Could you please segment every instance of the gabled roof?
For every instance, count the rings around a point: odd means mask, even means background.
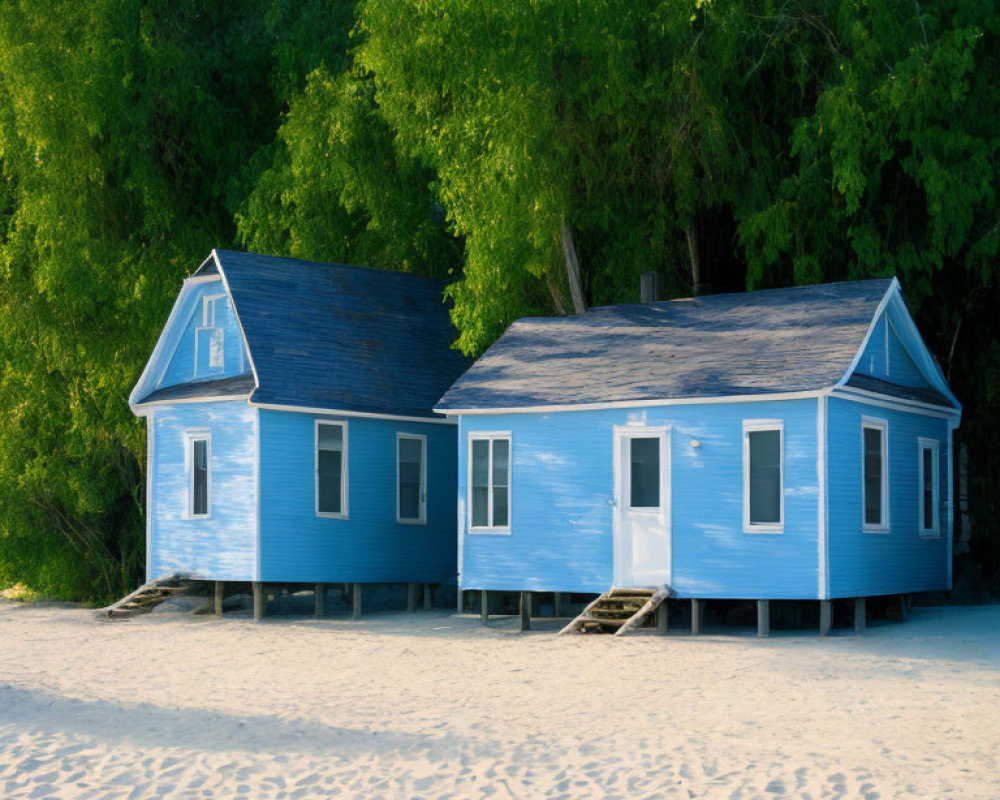
[[[444,283],[402,273],[221,250],[215,250],[190,280],[205,280],[218,273],[232,302],[243,335],[253,374],[248,389],[250,403],[257,404],[430,418],[435,400],[471,362],[449,346],[456,337],[442,296]],[[167,388],[148,386],[145,372],[131,400],[134,407],[153,400]]]
[[[608,404],[762,396],[814,391],[845,384],[852,373],[877,316],[900,290],[896,279],[877,279],[741,293],[723,294],[646,304],[609,306],[568,317],[530,318],[517,321],[438,402],[437,409],[446,412],[527,409]],[[934,375],[943,379],[927,353]],[[954,400],[944,384],[941,395]]]

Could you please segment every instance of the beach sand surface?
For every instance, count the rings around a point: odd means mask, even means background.
[[[865,798],[1000,798],[1000,607],[915,608],[908,620],[824,638],[801,631],[758,640],[751,631],[699,636],[554,636],[554,624],[520,635],[513,619],[492,621],[488,627],[446,611],[377,614],[365,619],[266,618],[260,625],[242,615],[154,614],[121,623],[101,622],[87,609],[4,602],[0,604],[0,798],[246,798],[250,800],[329,797],[400,798]]]

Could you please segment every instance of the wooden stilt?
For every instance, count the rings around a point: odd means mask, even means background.
[[[656,621],[657,633],[660,635],[665,635],[668,633],[669,623],[669,600],[663,600],[658,608],[656,612]]]
[[[325,616],[325,605],[326,583],[316,583],[314,587],[314,613],[317,618]]]
[[[489,595],[487,590],[481,590],[481,621],[484,626],[488,624],[489,610]]]
[[[554,618],[562,618],[562,593],[555,591],[553,605],[554,603]]]
[[[770,613],[769,600],[761,599],[757,599],[757,606],[758,629],[757,634],[760,638],[768,637],[770,633]]]
[[[899,596],[900,612],[901,620],[906,621],[908,614],[908,605],[905,593]]]
[[[691,631],[692,635],[699,635],[702,629],[703,601],[699,599],[691,599]]]
[[[358,583],[354,583],[352,589],[352,618],[356,620],[360,619],[362,612],[362,584]]]
[[[260,622],[265,613],[265,592],[263,582],[256,582],[252,582],[253,600],[254,622]]]
[[[864,632],[866,627],[866,598],[862,597],[855,598],[854,623],[855,632],[859,634]]]
[[[530,630],[530,624],[532,609],[532,593],[522,591],[520,594],[520,631],[523,632]]]
[[[433,593],[431,584],[425,583],[423,586],[423,606],[424,610],[432,610],[433,606]]]
[[[226,585],[221,581],[215,581],[214,590],[214,611],[215,615],[221,617],[223,613],[224,587]]]
[[[828,600],[822,600],[820,603],[820,613],[819,636],[828,636],[831,630],[832,624],[832,603]]]
[[[412,612],[416,610],[417,604],[417,599],[419,587],[418,583],[407,583],[407,611]]]

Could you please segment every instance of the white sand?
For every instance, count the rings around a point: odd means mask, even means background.
[[[245,619],[155,615],[124,623],[99,623],[85,610],[0,603],[0,798],[171,798],[478,797],[939,798],[999,798],[1000,789],[1000,608],[916,609],[910,621],[871,628],[863,637],[772,636],[637,637],[555,636],[548,632],[516,633],[510,620],[489,627],[439,611],[376,616],[361,622],[273,618],[258,626]]]

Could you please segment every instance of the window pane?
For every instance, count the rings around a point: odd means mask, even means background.
[[[197,515],[208,515],[208,444],[206,440],[194,440],[192,444],[193,448],[192,458],[193,470],[193,481],[192,514]]]
[[[342,461],[342,455],[340,451],[320,449],[318,453],[318,510],[322,513],[341,513]]]
[[[493,527],[507,527],[509,523],[508,516],[508,489],[505,487],[495,487],[494,492]]]
[[[399,457],[400,463],[415,463],[419,465],[422,459],[422,452],[423,440],[412,438],[399,438]]]
[[[935,527],[934,486],[934,467],[933,450],[929,448],[922,448],[923,470],[923,485],[922,489],[923,499],[923,528],[929,531]]]
[[[224,333],[222,328],[212,328],[210,339],[209,360],[209,366],[213,368],[220,368],[224,366]]]
[[[883,521],[882,498],[882,474],[883,464],[882,441],[882,430],[872,428],[864,428],[864,520],[866,524],[875,525],[881,525]]]
[[[659,491],[660,487],[659,438],[630,438],[631,466],[631,490],[629,506],[635,508],[654,508],[660,505]]]
[[[498,487],[506,487],[508,483],[509,451],[509,441],[504,439],[497,439],[493,441],[493,485],[495,490]]]
[[[749,461],[749,520],[751,524],[774,523],[781,523],[781,460],[781,433],[777,430],[748,431]]]
[[[335,450],[339,451],[343,449],[343,427],[338,424],[320,424],[318,427],[318,445],[320,449],[327,450]]]
[[[472,440],[472,525],[476,527],[485,527],[489,525],[488,514],[489,489],[488,485],[489,473],[489,448],[490,442],[486,440]]]
[[[399,514],[401,519],[420,520],[421,472],[422,451],[423,445],[422,440],[407,438],[399,438]]]

